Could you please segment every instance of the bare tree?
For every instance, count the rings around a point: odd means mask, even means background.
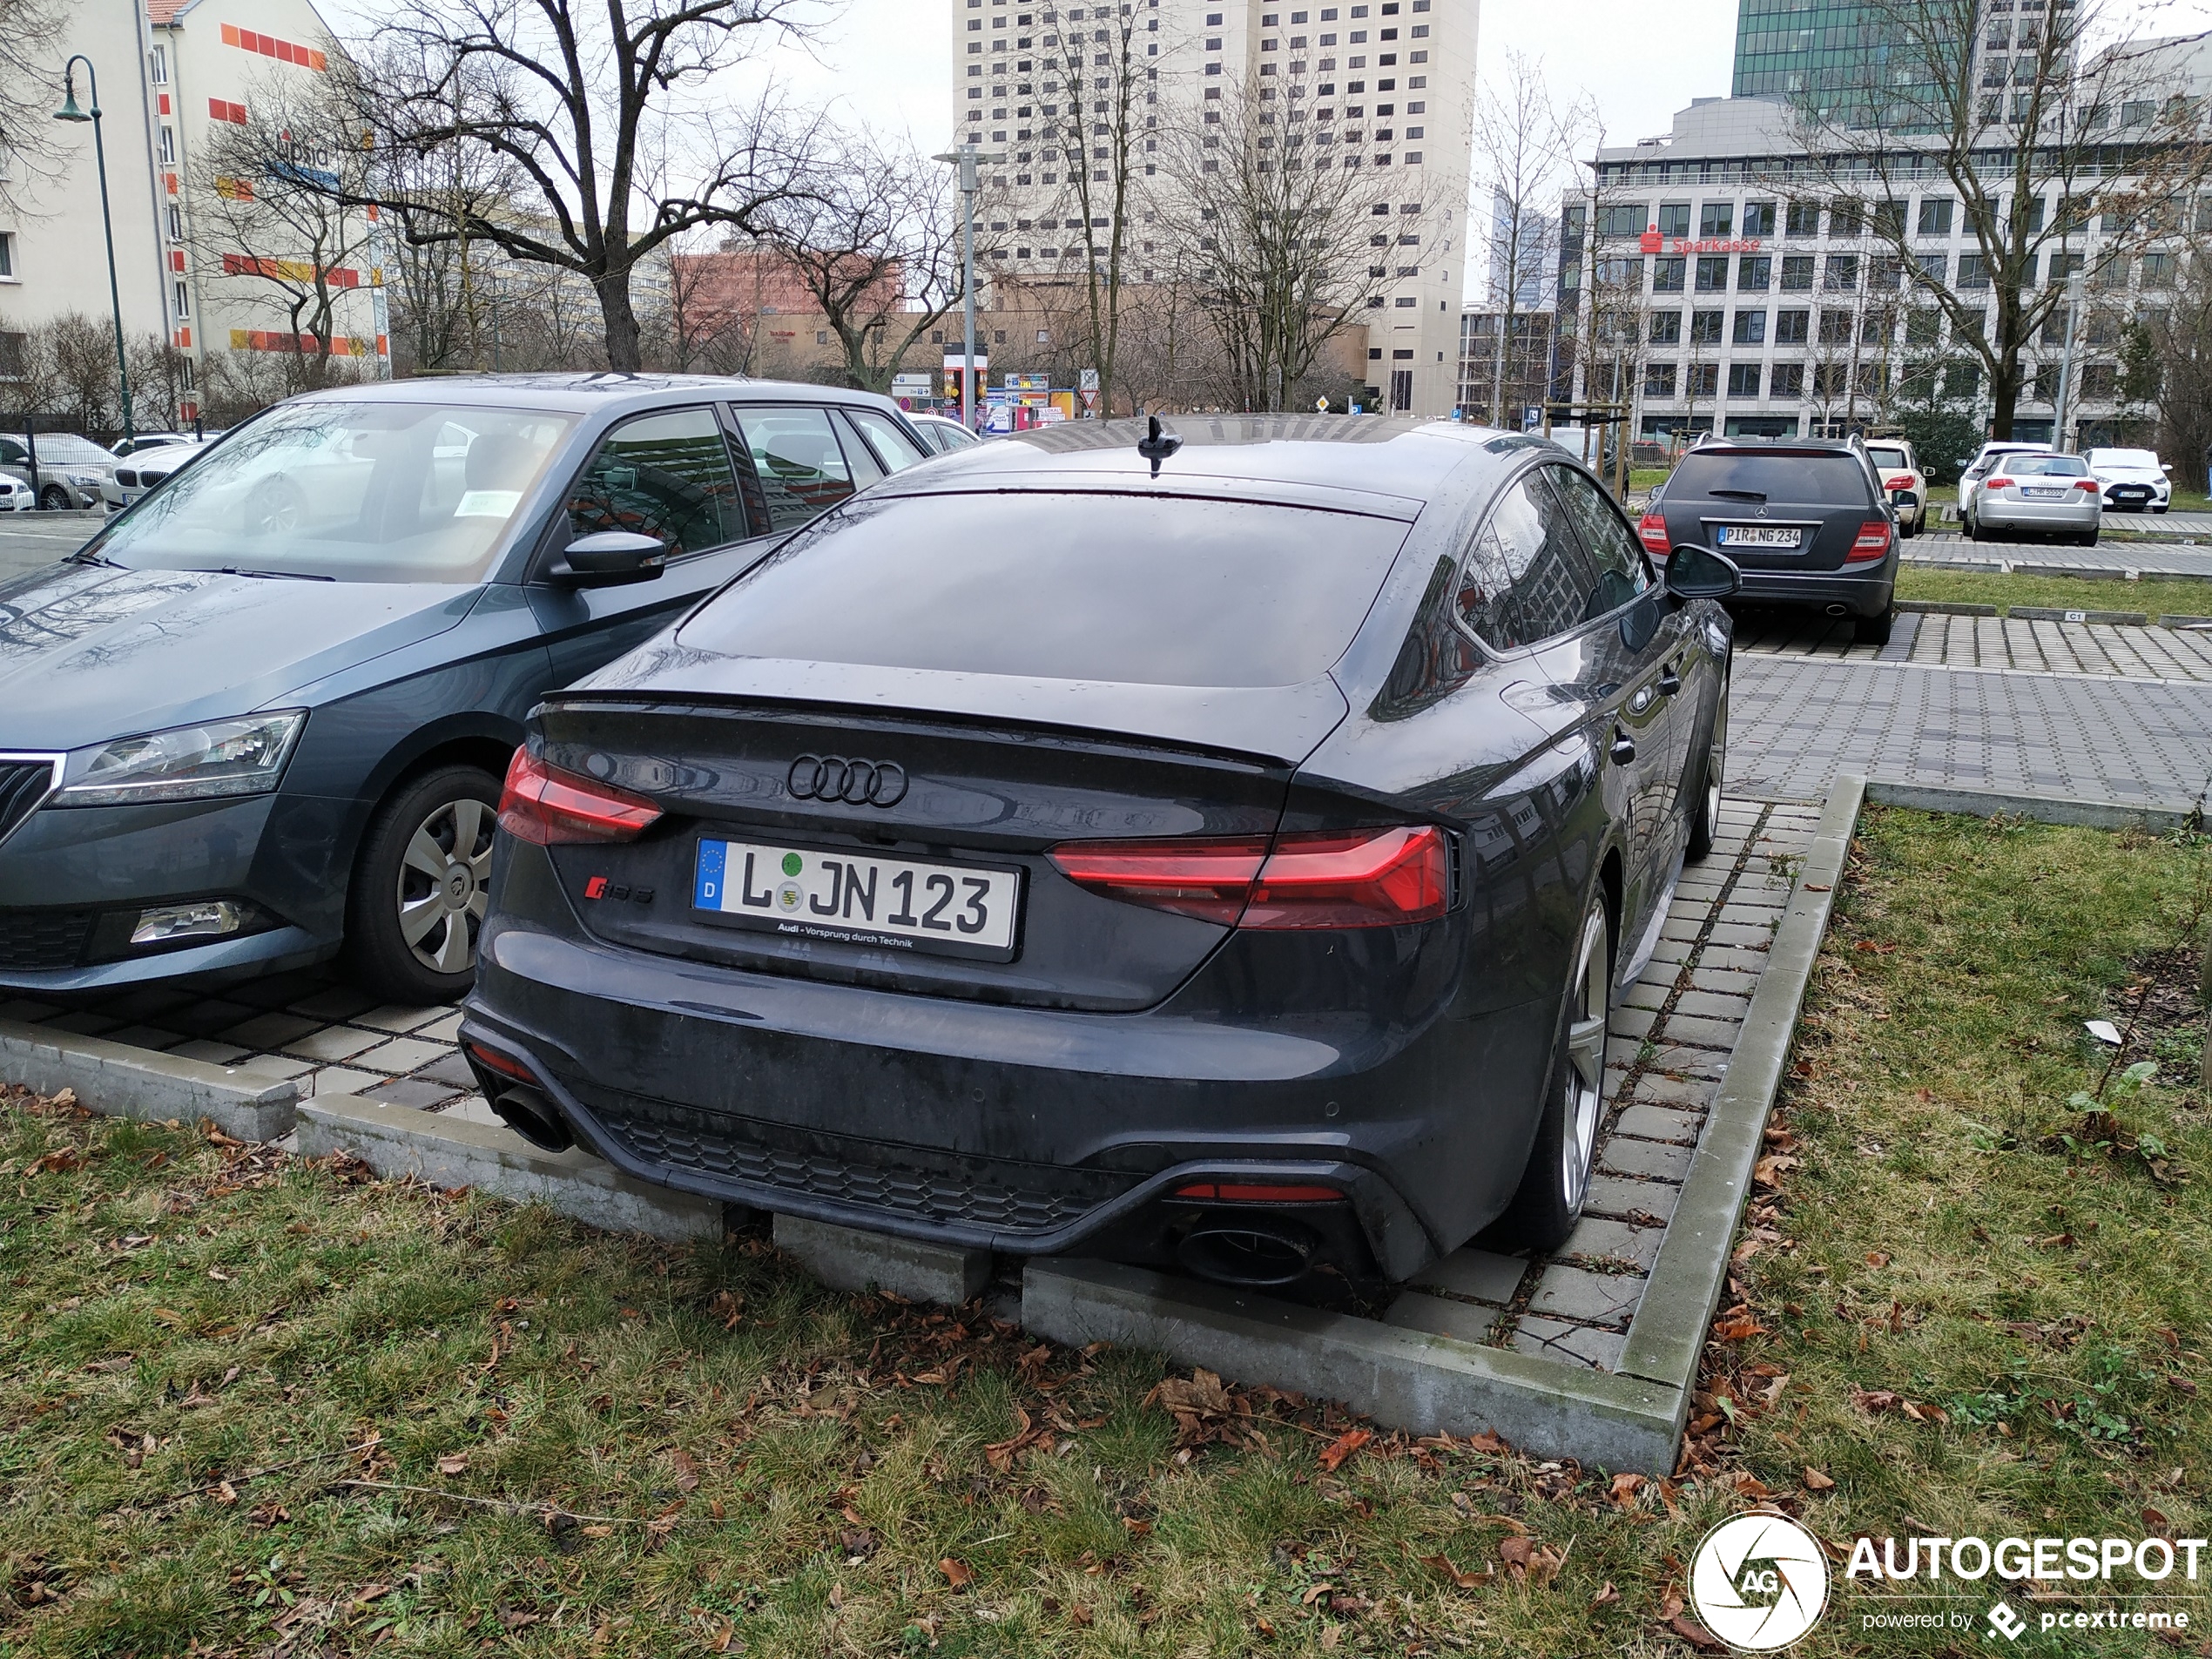
[[[2087,0],[2014,17],[1987,11],[1981,0],[1867,0],[1868,29],[1894,43],[1874,78],[1823,111],[1806,104],[1793,111],[1797,162],[1777,182],[1800,198],[1853,208],[1868,206],[1867,229],[1921,293],[1952,317],[1954,340],[1977,357],[1987,379],[1993,435],[2011,437],[2024,381],[2023,354],[2065,295],[2056,266],[2078,257],[2094,217],[2132,223],[2119,237],[2122,248],[2143,232],[2144,207],[2190,193],[2212,174],[2212,149],[2201,103],[2175,95],[2173,51],[2128,39],[2118,0]],[[1957,280],[1921,260],[1922,219],[1906,210],[1913,198],[1960,212],[1973,244]],[[2092,53],[2091,41],[2119,40]]]
[[[507,209],[448,199],[438,189],[385,188],[366,198],[396,212],[408,236],[418,241],[482,241],[515,260],[576,273],[590,284],[600,306],[608,365],[634,370],[643,361],[632,273],[664,246],[716,223],[757,233],[765,208],[807,187],[811,124],[793,118],[774,87],[738,104],[708,84],[768,37],[804,36],[806,0],[410,0],[379,32],[373,97],[362,107],[381,145],[420,155],[452,145],[482,152],[513,172],[515,197]]]
[[[26,185],[35,178],[51,176],[58,153],[57,129],[51,118],[60,88],[61,35],[66,13],[61,0],[0,0],[0,205],[19,212],[26,206]]]
[[[1488,260],[1491,303],[1501,312],[1500,347],[1492,367],[1488,417],[1494,423],[1502,421],[1509,375],[1508,355],[1517,318],[1531,302],[1523,296],[1533,286],[1541,288],[1556,267],[1559,252],[1557,207],[1563,169],[1562,142],[1571,142],[1571,128],[1555,107],[1537,62],[1509,51],[1501,83],[1484,88],[1476,98],[1473,131],[1476,192],[1488,193],[1492,206]]]
[[[1049,159],[1056,145],[1062,165],[1062,217],[1074,219],[1081,238],[1066,243],[1066,256],[1082,261],[1077,278],[1084,300],[1085,365],[1098,373],[1103,415],[1110,415],[1128,284],[1123,280],[1130,222],[1149,194],[1142,189],[1143,144],[1157,142],[1157,88],[1161,60],[1144,57],[1146,45],[1158,46],[1158,15],[1126,4],[1093,7],[1086,24],[1063,23],[1061,34],[1045,36],[1044,73],[1062,84],[1062,114],[1042,117],[1038,132]]]
[[[959,199],[951,172],[904,143],[887,142],[868,132],[826,133],[815,165],[816,185],[762,208],[763,246],[812,299],[840,349],[847,384],[883,393],[909,351],[960,300],[961,245]]]
[[[1372,201],[1372,185],[1296,129],[1282,132],[1259,119],[1264,108],[1233,87],[1222,102],[1222,124],[1177,135],[1170,153],[1171,190],[1163,193],[1162,229],[1188,263],[1187,275],[1219,341],[1234,406],[1244,410],[1280,410],[1291,406],[1332,341],[1362,322],[1374,295],[1376,246],[1389,247],[1399,233],[1418,235],[1420,220],[1381,219],[1391,207]]]
[[[282,348],[293,354],[292,380],[295,390],[324,384],[332,359],[356,356],[355,337],[345,331],[345,311],[367,312],[368,254],[374,226],[357,202],[371,182],[373,152],[361,143],[351,98],[329,95],[332,78],[267,77],[249,90],[241,120],[212,124],[192,172],[193,231],[202,269],[219,272],[226,295],[281,322]]]

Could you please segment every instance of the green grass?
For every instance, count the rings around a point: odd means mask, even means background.
[[[1183,1433],[1153,1392],[1169,1372],[1143,1353],[1046,1349],[987,1320],[824,1291],[756,1239],[681,1249],[592,1233],[537,1211],[397,1184],[12,1098],[0,1115],[0,1238],[12,1293],[0,1309],[0,1652],[14,1655],[781,1655],[1684,1654],[1660,1621],[1703,1531],[1770,1488],[1832,1541],[1866,1531],[2136,1534],[2152,1506],[2183,1536],[2205,1533],[2212,1425],[2202,1399],[2212,1230],[2194,1008],[2167,974],[2132,1044],[2171,1069],[2092,1130],[2067,1102],[2105,1069],[2080,1021],[2128,1015],[2137,966],[2202,941],[2211,854],[2201,845],[1871,811],[1817,978],[1772,1150],[1798,1162],[1769,1167],[1707,1375],[1684,1480],[1613,1496],[1604,1473],[1380,1435],[1330,1472],[1318,1455],[1348,1425],[1327,1410],[1243,1393],[1251,1413]],[[1564,1559],[1554,1582],[1456,1584],[1423,1557],[1481,1573],[1519,1527]],[[1872,1645],[1838,1611],[1797,1652],[1811,1656],[1938,1650]],[[1853,1390],[1889,1391],[1946,1413],[1941,1423],[1863,1411]]]
[[[1629,486],[1632,492],[1643,492],[1657,488],[1670,475],[1671,468],[1631,468]]]
[[[2212,616],[2212,582],[2145,577],[2133,582],[1929,569],[1907,563],[1899,566],[1896,591],[1899,599],[1934,603],[1994,604],[2002,611],[2016,606],[2140,612],[2150,615]]]

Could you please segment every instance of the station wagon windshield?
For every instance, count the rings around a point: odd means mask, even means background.
[[[138,570],[224,570],[364,583],[466,583],[482,579],[517,509],[575,423],[570,416],[538,411],[368,401],[307,402],[276,408],[192,461],[90,543],[85,554]]]

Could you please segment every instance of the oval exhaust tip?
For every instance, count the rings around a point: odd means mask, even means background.
[[[574,1144],[574,1137],[561,1114],[540,1090],[528,1086],[518,1085],[501,1089],[489,1102],[494,1110],[508,1126],[530,1143],[551,1153],[565,1150]]]
[[[1177,1259],[1184,1270],[1201,1278],[1239,1288],[1281,1287],[1304,1278],[1314,1264],[1318,1241],[1312,1231],[1291,1221],[1255,1219],[1223,1222],[1204,1218],[1184,1237],[1177,1248]]]

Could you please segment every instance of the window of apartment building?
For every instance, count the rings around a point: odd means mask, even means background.
[[[150,82],[155,85],[166,84],[169,78],[165,45],[156,45],[149,51],[148,70]]]
[[[1944,395],[1946,398],[1961,401],[1971,400],[1979,394],[1980,381],[1980,366],[1975,362],[1956,361],[1946,367],[1944,376]]]
[[[1800,363],[1775,363],[1771,368],[1769,387],[1770,399],[1799,398],[1803,395],[1804,378],[1804,366]]]
[[[2141,286],[2146,289],[2169,289],[2175,286],[2177,257],[2172,253],[2155,252],[2143,254],[2141,270]]]
[[[1808,292],[1814,287],[1815,258],[1811,255],[1786,255],[1782,259],[1780,288],[1785,292]]]
[[[1761,377],[1761,364],[1751,362],[1730,364],[1728,387],[1729,395],[1756,398],[1760,395]]]
[[[1816,202],[1792,201],[1787,206],[1786,234],[1792,237],[1815,237],[1819,232],[1820,209]]]
[[[1754,201],[1746,203],[1743,209],[1743,234],[1746,237],[1767,238],[1772,235],[1775,228],[1777,204],[1771,201]]]
[[[1854,320],[1851,312],[1838,310],[1824,310],[1819,315],[1818,337],[1820,344],[1832,346],[1847,346],[1852,338]]]
[[[1932,306],[1920,306],[1908,311],[1905,319],[1905,342],[1908,347],[1933,347],[1940,338],[1942,314]]]
[[[1596,213],[1597,234],[1602,238],[1633,237],[1640,234],[1647,223],[1645,206],[1641,203],[1602,206]],[[1409,110],[1418,106],[1408,105]]]
[[[1949,198],[1923,198],[1919,204],[1917,226],[1917,234],[1923,236],[1948,236],[1952,233],[1955,203]]]
[[[1942,253],[1917,255],[1917,264],[1925,280],[1938,287],[1946,285],[1948,272],[1948,255]]]
[[[1677,369],[1675,364],[1647,364],[1645,370],[1643,395],[1649,398],[1670,399],[1676,395]]]
[[[1841,397],[1847,386],[1847,364],[1831,362],[1815,364],[1812,382],[1812,397],[1817,401],[1824,401]]]
[[[1859,333],[1862,344],[1871,347],[1886,343],[1892,334],[1892,317],[1885,308],[1871,308],[1862,317]]]
[[[1763,310],[1754,311],[1739,311],[1734,314],[1731,342],[1737,345],[1757,345],[1764,343],[1767,331],[1767,313]]]
[[[1859,261],[1856,254],[1831,254],[1826,257],[1824,272],[1824,286],[1830,292],[1854,292],[1858,286]]]
[[[1649,337],[1651,343],[1657,345],[1672,345],[1679,342],[1682,335],[1682,314],[1678,312],[1653,313],[1650,320]]]
[[[174,315],[178,320],[188,319],[191,314],[189,292],[187,285],[183,280],[173,282]]]
[[[1691,315],[1690,337],[1692,344],[1719,344],[1723,338],[1725,314],[1719,309],[1694,311]]]
[[[1853,202],[1842,202],[1834,206],[1830,211],[1830,235],[1835,239],[1854,239],[1861,233],[1864,219],[1863,205]]]
[[[1901,287],[1905,266],[1903,260],[1894,255],[1884,254],[1872,257],[1869,267],[1869,287],[1875,293],[1895,293]]]
[[[1961,253],[1959,261],[1957,285],[1960,290],[1986,290],[1990,286],[1990,273],[1986,257],[1979,253]]]
[[[1726,237],[1731,235],[1734,220],[1734,204],[1730,202],[1703,204],[1700,217],[1700,236],[1706,238]]]
[[[1774,338],[1777,344],[1800,345],[1807,342],[1811,313],[1807,310],[1794,309],[1777,312],[1775,321]]]
[[[1696,284],[1697,292],[1712,293],[1726,291],[1730,260],[1724,255],[1699,256],[1696,261]]]
[[[1660,236],[1670,238],[1688,237],[1690,220],[1690,205],[1686,202],[1676,203],[1662,203],[1659,206],[1655,223]]]
[[[1737,287],[1740,292],[1764,293],[1770,288],[1771,282],[1772,259],[1766,255],[1745,255],[1739,258],[1737,271]]]
[[[1656,258],[1653,262],[1653,293],[1681,293],[1684,289],[1687,260],[1679,256]]]
[[[166,166],[174,166],[176,159],[174,131],[172,127],[164,124],[158,130],[158,152],[161,164]]]
[[[1690,398],[1710,397],[1717,395],[1719,364],[1715,363],[1697,363],[1688,366],[1687,394]]]
[[[1872,211],[1872,230],[1878,239],[1894,240],[1903,236],[1905,224],[1905,203],[1894,199],[1885,199],[1874,204]]]
[[[1858,393],[1862,396],[1878,400],[1886,390],[1886,365],[1878,361],[1858,364],[1855,377]]]
[[[14,232],[0,233],[0,279],[12,280],[16,277],[15,264]]]

